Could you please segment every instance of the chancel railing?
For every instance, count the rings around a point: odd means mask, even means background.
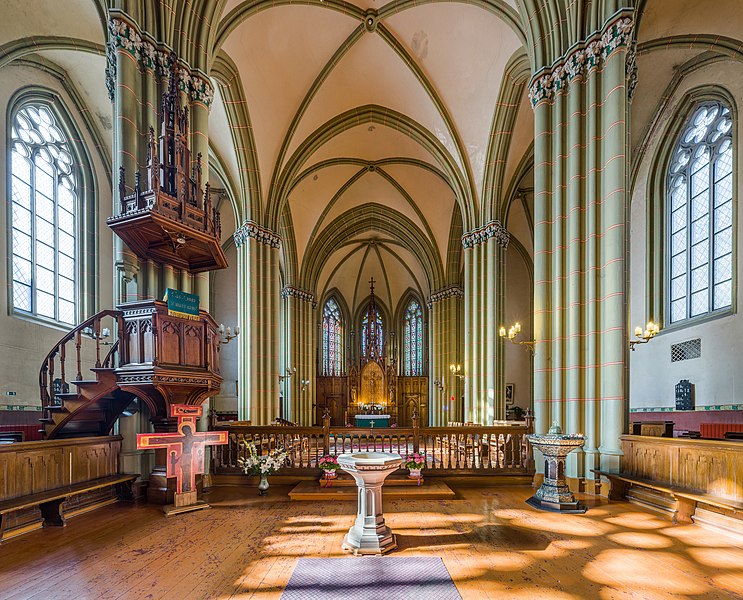
[[[534,473],[534,461],[526,435],[533,431],[531,423],[524,425],[484,426],[422,428],[418,427],[402,428],[397,427],[375,428],[330,427],[328,418],[321,427],[219,425],[216,429],[229,431],[229,444],[212,449],[213,471],[219,474],[240,473],[238,459],[248,454],[247,444],[253,444],[258,452],[265,454],[275,449],[285,449],[288,457],[282,473],[289,474],[318,468],[318,461],[325,455],[338,455],[350,452],[380,451],[397,453],[403,456],[417,452],[426,456],[426,468],[430,474],[456,474],[493,475],[502,474],[525,475]]]

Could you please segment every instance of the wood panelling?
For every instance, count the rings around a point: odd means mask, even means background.
[[[626,474],[720,497],[728,500],[743,501],[743,443],[734,441],[649,437],[626,435],[621,437],[623,454],[621,471]]]
[[[118,456],[120,451],[122,438],[118,436],[27,442],[0,446],[0,501],[33,494],[61,487],[104,477],[118,473]]]

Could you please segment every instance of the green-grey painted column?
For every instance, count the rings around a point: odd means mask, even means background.
[[[618,14],[559,60],[556,66],[541,70],[532,81],[530,95],[535,115],[535,337],[537,341],[535,360],[535,406],[537,430],[544,433],[555,419],[567,431],[587,434],[585,451],[570,453],[567,476],[574,478],[592,477],[590,468],[619,469],[619,437],[624,426],[626,406],[625,373],[627,354],[626,308],[627,228],[626,166],[627,162],[626,125],[628,106],[626,82],[626,56],[632,37],[632,21],[627,12]]]
[[[462,345],[463,291],[457,284],[437,291],[432,294],[429,300],[429,419],[429,426],[444,426],[450,421],[463,421],[463,416],[459,410],[459,399],[464,389],[462,380],[451,373],[450,364],[462,364],[463,349]]]
[[[476,359],[474,348],[474,330],[473,315],[474,293],[473,287],[474,271],[474,249],[466,244],[463,252],[464,266],[464,360],[462,366],[465,376],[462,382],[462,388],[458,386],[454,389],[461,389],[464,397],[464,413],[461,420],[469,420],[474,413],[473,404],[473,378],[469,375],[474,372],[473,365]]]
[[[280,300],[279,255],[280,237],[274,233],[248,220],[234,234],[238,257],[238,324],[242,330],[239,337],[238,372],[240,384],[238,391],[238,414],[240,420],[249,420],[255,425],[268,424],[279,416],[279,304]]]
[[[285,368],[289,368],[293,374],[283,382],[283,388],[288,396],[284,400],[290,409],[287,418],[304,426],[313,426],[315,417],[313,406],[315,394],[316,377],[314,360],[315,338],[315,313],[316,303],[312,293],[292,286],[285,286],[280,293],[285,307],[284,316],[284,354],[286,358],[281,371],[282,375],[286,373]]]
[[[464,420],[490,425],[494,419],[505,419],[505,409],[503,374],[503,345],[498,336],[499,318],[503,311],[503,298],[500,275],[504,261],[503,256],[510,236],[499,221],[493,221],[464,235],[462,239],[465,258],[465,319],[469,316],[469,325],[465,324],[465,369],[466,383]]]

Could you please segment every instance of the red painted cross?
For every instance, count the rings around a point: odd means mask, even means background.
[[[196,422],[203,412],[203,406],[179,405],[171,405],[171,417],[178,417],[178,433],[149,433],[137,435],[137,449],[152,449],[163,448],[167,449],[167,456],[166,473],[168,478],[175,477],[177,482],[177,493],[196,492],[195,476],[204,472],[204,446],[209,445],[222,445],[228,443],[228,432],[196,432]]]

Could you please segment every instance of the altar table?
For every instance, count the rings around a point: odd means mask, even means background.
[[[377,428],[382,427],[389,427],[390,423],[390,415],[355,415],[355,427],[366,427],[370,428],[373,427]]]

